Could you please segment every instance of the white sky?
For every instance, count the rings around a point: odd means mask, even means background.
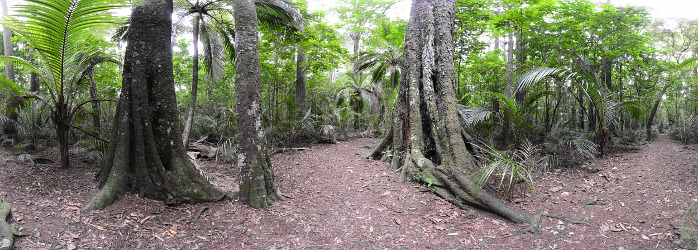
[[[669,19],[671,18],[698,19],[698,0],[610,0],[611,4],[618,6],[626,6],[630,5],[639,7],[643,7],[648,10],[653,18]],[[409,19],[409,11],[412,0],[401,0],[390,9],[387,13],[391,18],[400,17],[406,20]],[[328,10],[338,5],[338,1],[326,0],[308,0],[310,10]],[[327,21],[332,24],[338,20],[328,11]],[[590,0],[593,2],[602,3],[606,3],[608,0]]]
[[[669,19],[669,18],[698,19],[698,0],[611,0],[611,4],[618,6],[626,6],[630,5],[634,6],[643,7],[648,10],[653,18]]]

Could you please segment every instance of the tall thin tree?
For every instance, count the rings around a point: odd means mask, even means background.
[[[265,138],[261,116],[261,87],[259,57],[258,22],[254,0],[234,0],[234,8],[235,32],[236,40],[235,46],[236,54],[236,77],[235,81],[238,136],[240,151],[237,164],[239,171],[239,200],[256,208],[266,207],[278,200],[283,200],[283,197],[274,184],[274,174],[270,159],[266,149]]]

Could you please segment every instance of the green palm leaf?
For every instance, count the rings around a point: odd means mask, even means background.
[[[28,0],[26,4],[17,6],[17,14],[2,21],[4,25],[26,40],[30,47],[35,49],[46,70],[42,77],[54,99],[61,98],[80,75],[82,65],[98,53],[97,49],[83,42],[90,36],[90,32],[96,32],[116,22],[109,11],[116,8],[125,6],[127,2],[123,0]]]

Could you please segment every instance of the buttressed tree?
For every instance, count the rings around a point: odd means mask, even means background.
[[[172,28],[171,16],[173,5],[171,0],[145,0],[133,9],[128,35],[128,43],[125,54],[122,90],[116,113],[106,161],[97,175],[98,184],[101,189],[83,209],[86,210],[99,209],[115,201],[119,195],[129,190],[150,198],[163,200],[170,204],[189,203],[213,201],[220,199],[224,194],[215,188],[202,176],[189,159],[181,142],[181,132],[175,93],[172,59],[172,50],[170,43]]]
[[[274,184],[274,174],[269,155],[266,149],[265,140],[261,117],[261,105],[258,26],[258,21],[254,0],[234,0],[234,13],[236,44],[236,77],[235,81],[236,93],[236,104],[238,135],[240,151],[237,164],[239,171],[239,200],[256,208],[262,208],[270,205],[275,201],[284,199]]]
[[[459,120],[455,95],[454,42],[453,38],[456,7],[456,0],[439,1],[435,0],[413,1],[405,42],[404,58],[396,103],[393,113],[391,130],[372,154],[373,159],[380,159],[392,146],[392,166],[401,171],[400,179],[411,178],[421,182],[428,183],[434,192],[460,207],[470,205],[491,211],[518,223],[525,223],[530,221],[532,217],[526,213],[510,207],[499,199],[487,188],[478,189],[477,184],[467,176],[478,170],[473,157],[466,147],[467,139]]]

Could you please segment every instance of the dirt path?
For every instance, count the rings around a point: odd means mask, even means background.
[[[398,183],[396,174],[384,163],[363,159],[377,139],[357,139],[332,145],[313,145],[310,150],[284,153],[272,157],[280,190],[292,198],[261,210],[251,209],[234,201],[170,207],[158,202],[129,195],[103,211],[84,213],[78,209],[96,190],[91,179],[97,168],[80,162],[77,156],[72,162],[77,164],[69,170],[58,169],[54,166],[10,161],[0,165],[0,197],[13,204],[14,224],[23,226],[22,232],[31,235],[16,242],[19,249],[82,248],[159,248],[214,249],[227,248],[266,249],[301,248],[344,249],[403,248],[470,249],[573,248],[608,249],[622,247],[626,249],[671,248],[674,235],[668,230],[668,223],[679,217],[689,202],[696,199],[698,168],[696,164],[697,151],[694,146],[681,146],[663,136],[637,153],[619,154],[596,162],[603,170],[595,174],[578,167],[553,171],[538,179],[536,193],[513,204],[529,211],[545,209],[550,212],[588,219],[591,225],[573,225],[554,219],[544,219],[540,234],[511,235],[519,226],[474,212],[455,208],[414,183]],[[205,162],[200,165],[212,182],[232,194],[236,191],[235,170],[229,170],[227,165]],[[55,149],[42,149],[34,154],[51,158],[55,157]],[[0,153],[4,159],[12,154],[3,149]],[[200,211],[200,219],[193,220]]]

